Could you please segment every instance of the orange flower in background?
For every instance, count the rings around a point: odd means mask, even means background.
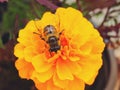
[[[51,12],[46,12],[41,19],[42,20],[34,20],[30,21],[24,29],[20,30],[18,39],[18,44],[15,45],[14,52],[15,56],[19,58],[18,59],[15,64],[21,78],[32,79],[39,90],[84,90],[85,86],[85,84],[87,84],[91,85],[94,81],[102,64],[102,52],[104,49],[105,44],[104,46],[103,40],[100,36],[98,32],[88,20],[83,17],[81,12],[72,8],[68,7],[70,8],[58,8],[55,14],[49,13]],[[56,42],[47,42],[47,40],[52,36],[48,34],[45,34],[44,30],[46,26],[48,26],[49,25],[53,26],[57,33],[51,34],[56,37]],[[55,46],[60,46],[60,48],[55,50]],[[52,48],[54,48],[53,52]]]

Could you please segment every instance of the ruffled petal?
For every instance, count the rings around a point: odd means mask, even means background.
[[[28,46],[30,47],[26,47],[24,51],[25,60],[29,62],[32,62],[32,58],[36,55],[38,54],[34,52],[32,46]]]
[[[47,90],[64,90],[54,85],[52,80],[49,80],[47,83]]]
[[[31,45],[31,39],[30,35],[32,35],[32,33],[27,31],[28,30],[23,29],[19,31],[19,38],[18,36],[17,41],[24,45],[24,46],[28,46]]]
[[[41,38],[40,39],[41,32],[39,32],[39,29],[36,24],[36,21],[30,20],[32,21],[29,21],[25,28],[20,30],[19,32],[19,36],[17,40],[17,41],[21,43],[25,46],[28,46],[34,44],[36,40],[40,40]],[[39,34],[34,34],[34,32],[38,33]],[[41,29],[40,28],[40,30],[41,30]]]
[[[40,36],[39,39],[32,40],[34,41],[32,44],[33,52],[38,53],[39,54],[44,52],[46,47],[45,48],[46,42],[45,41],[40,39]]]
[[[53,69],[49,69],[49,70],[45,72],[39,73],[35,71],[33,72],[32,77],[33,78],[37,78],[39,82],[42,82],[43,83],[50,79],[53,75]]]
[[[28,32],[31,33],[31,32],[35,32],[38,31],[37,24],[39,22],[40,23],[40,21],[38,21],[38,20],[36,21],[36,20],[32,20],[27,23],[26,27],[24,28],[25,30],[26,31]],[[30,35],[30,34],[27,34],[27,35]],[[37,22],[37,23],[36,22]],[[31,36],[30,36],[31,37]]]
[[[47,90],[47,83],[45,82],[46,83],[42,83],[36,78],[32,78],[33,82],[34,81],[36,88],[38,88],[38,90],[42,90],[40,89],[44,90]]]
[[[59,19],[57,15],[53,14],[50,12],[46,12],[43,16],[41,20],[41,25],[42,23],[41,27],[42,25],[42,29],[44,29],[44,27],[48,25],[53,25],[56,29],[58,27],[59,23]]]
[[[19,69],[19,75],[21,78],[25,78],[30,79],[31,76],[34,70],[34,69],[31,63],[27,62],[23,59],[18,59],[15,63],[15,65],[17,69],[18,71]]]
[[[59,19],[60,19],[60,27],[62,31],[64,28],[67,31],[68,30],[70,31],[69,33],[71,33],[73,31],[73,27],[75,27],[73,25],[76,25],[76,22],[75,22],[79,18],[82,19],[82,13],[79,12],[80,12],[70,7],[66,9],[65,8],[59,8],[57,9],[56,13],[54,13],[59,16]],[[72,28],[71,28],[72,25]],[[72,17],[72,18],[71,18]],[[78,23],[77,23],[78,24]]]
[[[68,86],[66,86],[65,90],[84,90],[85,86],[85,85],[84,81],[80,80],[76,78],[74,80],[70,81]]]
[[[56,66],[57,73],[58,77],[62,80],[66,80],[66,79],[71,80],[75,79],[74,78],[72,74],[72,73],[69,68],[66,64],[68,63],[63,60],[59,58],[57,61]]]
[[[68,58],[72,61],[79,61],[80,59],[80,57],[76,56],[71,56]]]
[[[80,74],[82,68],[81,67],[77,62],[72,62],[70,61],[66,63],[66,64],[70,70],[71,70],[72,74],[76,76]]]
[[[105,45],[103,41],[103,39],[104,38],[100,37],[100,35],[96,29],[93,29],[94,33],[92,33],[91,38],[90,38],[92,46],[92,51],[90,52],[94,54],[95,53],[102,53],[104,49]]]
[[[35,40],[33,44],[31,45],[30,45],[24,49],[24,53],[25,59],[26,61],[31,62],[33,57],[39,54],[42,54],[43,53],[45,49],[45,45],[44,41],[39,39],[40,40]]]
[[[58,76],[56,75],[58,74],[54,74],[53,79],[54,84],[59,87],[63,89],[68,85],[69,81],[70,80],[60,80]]]
[[[14,54],[16,57],[23,58],[24,56],[24,50],[25,46],[19,43],[17,44],[16,45],[14,49]]]
[[[87,82],[87,84],[92,85],[95,80],[95,78],[98,74],[100,72],[96,71],[93,75]]]
[[[39,90],[64,90],[54,85],[52,79],[49,80],[44,83],[39,82],[39,80],[35,78],[33,79],[35,83],[35,85],[38,89]]]
[[[48,63],[47,60],[47,59],[44,54],[40,54],[32,58],[32,63],[37,73],[38,71],[39,73],[48,71],[52,66],[52,63]]]
[[[86,58],[83,58],[83,59],[79,61],[79,65],[80,65],[82,69],[81,68],[81,72],[78,76],[77,74],[77,77],[83,80],[84,81],[86,82],[84,83],[91,84],[92,84],[95,79],[95,78],[98,73],[99,68],[102,66],[102,55],[98,54],[94,55],[90,55]]]

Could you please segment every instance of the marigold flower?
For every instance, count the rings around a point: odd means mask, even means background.
[[[105,44],[104,45],[103,40],[98,32],[89,21],[85,18],[83,16],[81,12],[70,7],[68,8],[58,8],[55,14],[53,14],[50,12],[46,12],[41,19],[42,20],[34,20],[30,21],[24,29],[20,30],[18,39],[18,43],[15,47],[14,52],[15,56],[19,58],[18,59],[15,64],[16,67],[19,72],[20,77],[23,78],[32,79],[39,90],[84,90],[85,86],[85,84],[87,84],[91,85],[94,81],[102,64],[102,52],[104,48]],[[47,42],[41,38],[39,34],[40,34],[43,36],[44,32],[43,33],[44,28],[48,25],[52,25],[56,28],[57,32],[62,32],[62,33],[59,37],[60,47],[62,48],[56,52],[50,52],[49,50],[50,48]],[[38,33],[38,35],[34,33],[34,32]]]

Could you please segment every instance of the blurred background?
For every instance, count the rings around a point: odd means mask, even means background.
[[[99,74],[96,79],[93,85],[91,86],[86,85],[86,89],[84,90],[120,90],[120,0],[0,0],[0,90],[37,90],[34,85],[34,84],[31,80],[21,79],[19,78],[18,73],[14,65],[16,58],[13,54],[13,48],[16,43],[17,43],[16,39],[18,35],[19,29],[24,28],[26,24],[29,20],[37,18],[41,18],[41,17],[45,11],[50,11],[54,13],[57,7],[72,7],[77,9],[81,11],[86,18],[91,22],[92,22],[95,28],[97,28],[100,34],[103,38],[106,45],[105,49],[103,53],[103,65],[99,72]]]

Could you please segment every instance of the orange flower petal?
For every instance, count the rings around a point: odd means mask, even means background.
[[[32,33],[31,32],[27,32],[27,30],[23,29],[19,31],[19,38],[18,36],[17,41],[24,45],[24,46],[28,46],[31,45],[31,40],[30,42],[31,37],[28,35],[32,35]]]
[[[56,66],[57,73],[58,77],[62,80],[66,80],[66,79],[71,80],[75,79],[74,78],[72,74],[72,73],[69,68],[66,64],[66,63],[68,63],[63,60],[59,58],[57,61]]]
[[[68,86],[67,86],[65,90],[84,90],[85,86],[85,83],[83,81],[76,78],[74,80],[70,81]]]
[[[76,76],[80,74],[82,68],[81,67],[77,62],[72,62],[70,61],[66,63],[66,64],[70,70],[71,70],[72,74]]]
[[[37,25],[39,24],[36,24],[41,22],[39,21],[35,20],[37,21],[32,20],[30,21],[29,21],[24,29],[26,30],[24,31],[31,33],[38,31]],[[30,35],[32,34],[29,34],[27,33],[28,37]],[[32,36],[30,36],[30,37],[31,37]]]
[[[80,60],[80,57],[76,56],[71,56],[68,58],[72,61],[76,61]]]
[[[17,40],[19,40],[17,41],[21,43],[25,46],[28,46],[33,44],[37,42],[34,41],[42,39],[40,37],[40,36],[33,33],[34,32],[41,34],[42,33],[38,32],[38,27],[37,29],[36,22],[32,20],[30,21],[29,21],[25,28],[19,31],[19,36]]]
[[[54,85],[52,80],[49,80],[47,83],[47,90],[64,90]]]
[[[32,78],[33,82],[34,80],[35,86],[36,86],[38,90],[42,90],[41,89],[43,90],[47,90],[47,83],[41,83],[40,80],[39,82],[37,78]]]
[[[25,60],[29,62],[31,62],[32,58],[33,57],[38,54],[40,54],[44,52],[45,48],[45,42],[44,41],[39,39],[40,40],[34,40],[34,43],[33,43],[24,49],[24,55],[25,53],[24,57],[25,55]]]
[[[95,80],[96,74],[97,76],[96,72],[98,71],[102,64],[102,59],[100,54],[95,54],[97,55],[93,54],[95,55],[90,55],[86,58],[83,58],[83,59],[79,61],[79,65],[80,65],[82,69],[81,68],[81,73],[76,77],[78,77],[84,81],[88,84],[92,84],[94,80],[92,78],[94,77]],[[93,81],[90,81],[91,80]]]
[[[18,59],[15,63],[16,68],[19,70],[19,75],[21,78],[25,78],[30,79],[31,76],[34,70],[34,69],[31,63],[27,62],[23,59]]]
[[[69,57],[68,57],[70,61],[80,61],[84,55],[85,58],[88,54],[83,52],[79,49],[75,50],[77,49],[72,49],[69,54]]]
[[[93,76],[94,77],[90,77],[92,78],[88,81],[87,80],[87,84],[92,85],[95,80],[95,78],[98,74],[98,71],[96,71]]]
[[[39,73],[48,71],[52,66],[52,63],[48,63],[47,60],[47,59],[44,54],[40,54],[32,58],[32,63],[36,71],[39,72]]]
[[[35,71],[33,72],[32,77],[33,78],[37,78],[39,82],[42,82],[43,83],[50,79],[53,75],[53,69],[49,69],[49,70],[45,72],[39,73]]]
[[[26,47],[24,50],[24,54],[25,58],[26,61],[31,62],[33,57],[38,54],[34,52],[32,46],[28,46],[30,47]]]
[[[73,25],[76,25],[76,22],[73,21],[75,21],[79,18],[83,19],[82,18],[82,14],[78,11],[74,9],[69,7],[70,8],[64,9],[66,8],[58,8],[55,14],[59,16],[60,20],[60,24],[61,26],[60,27],[62,31],[62,29],[69,30],[69,32],[70,34],[73,30]],[[72,25],[72,29],[71,27]],[[72,18],[71,19],[71,17],[72,17]],[[78,24],[78,23],[77,22],[77,24]],[[68,33],[68,32],[67,31],[67,33]]]
[[[50,12],[46,12],[43,16],[41,20],[41,25],[42,23],[41,27],[42,25],[42,29],[44,29],[44,27],[48,25],[52,25],[56,27],[57,27],[59,23],[59,19],[57,15],[53,14]]]
[[[59,87],[64,89],[68,84],[69,81],[67,80],[60,80],[58,76],[56,75],[58,74],[54,74],[53,79],[54,84]]]
[[[38,79],[35,78],[33,79],[35,83],[35,87],[36,86],[38,90],[64,90],[54,85],[52,80],[51,79],[47,81],[44,83],[39,82]]]
[[[44,52],[46,47],[45,46],[46,42],[43,40],[41,40],[40,36],[38,40],[33,40],[34,42],[33,41],[32,45],[34,52],[39,53],[43,53]]]
[[[104,49],[105,45],[102,38],[101,38],[99,33],[98,33],[96,29],[95,29],[93,34],[91,36],[91,40],[90,38],[92,46],[92,51],[90,52],[95,53],[102,53]],[[98,39],[98,37],[99,37],[99,38]]]
[[[84,55],[89,55],[90,54],[92,50],[92,45],[90,40],[89,42],[87,42],[83,45],[80,47],[81,54]]]
[[[25,46],[19,43],[17,44],[16,45],[14,49],[14,54],[16,57],[23,58],[24,56],[24,50]]]

